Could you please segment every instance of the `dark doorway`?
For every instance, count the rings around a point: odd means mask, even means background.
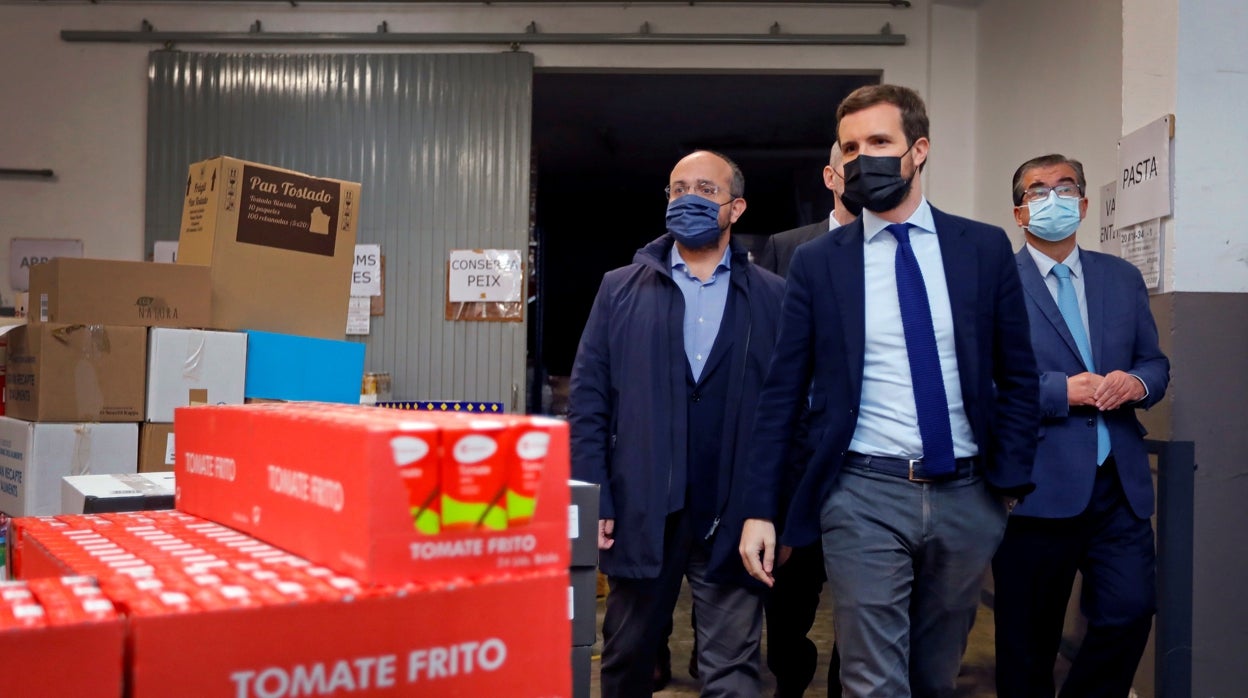
[[[674,164],[695,149],[714,149],[737,161],[745,175],[747,208],[733,233],[757,254],[766,236],[826,217],[833,203],[820,175],[835,137],[835,106],[856,87],[879,82],[879,74],[677,72],[639,73],[536,71],[533,80],[534,221],[538,252],[538,301],[530,320],[529,352],[534,382],[529,391],[532,411],[551,408],[540,400],[549,375],[554,377],[555,412],[559,412],[560,376],[569,376],[580,335],[604,272],[629,263],[637,249],[664,233],[664,187]]]

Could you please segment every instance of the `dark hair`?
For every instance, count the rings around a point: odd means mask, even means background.
[[[1030,159],[1018,167],[1013,176],[1012,185],[1014,206],[1022,205],[1024,193],[1022,182],[1023,178],[1028,171],[1037,168],[1068,165],[1076,172],[1076,182],[1080,189],[1081,194],[1086,194],[1086,180],[1083,167],[1080,161],[1058,154],[1050,154]]]
[[[732,180],[730,186],[730,196],[735,199],[743,197],[744,193],[744,176],[739,166],[731,159],[725,155],[719,152],[711,150],[701,150],[695,152],[704,152],[714,156],[724,161],[730,167],[732,175]]]
[[[836,114],[839,135],[839,124],[844,117],[882,103],[890,104],[899,108],[901,113],[903,131],[909,146],[919,139],[929,137],[929,121],[923,100],[913,89],[897,85],[881,84],[860,87],[849,94],[838,106]]]

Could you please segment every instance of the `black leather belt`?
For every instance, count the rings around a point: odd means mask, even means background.
[[[844,464],[907,479],[914,482],[941,482],[970,477],[978,471],[978,456],[955,459],[955,472],[939,474],[929,474],[922,459],[909,459],[868,455],[849,451]]]

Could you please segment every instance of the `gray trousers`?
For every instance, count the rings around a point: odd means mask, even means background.
[[[1003,535],[1008,512],[977,475],[941,483],[916,483],[890,475],[851,466],[842,469],[821,511],[825,564],[834,607],[834,628],[842,658],[841,679],[846,697],[919,698],[954,696],[961,660],[977,611],[984,574]]]
[[[761,694],[760,667],[760,645],[762,621],[762,595],[743,587],[712,583],[706,579],[707,559],[705,549],[694,544],[684,511],[668,515],[661,576],[651,579],[610,578],[603,628],[604,645],[601,668],[602,698],[650,697],[655,659],[667,625],[670,621],[684,577],[690,584],[696,621],[698,667],[702,685],[701,696],[755,698]]]

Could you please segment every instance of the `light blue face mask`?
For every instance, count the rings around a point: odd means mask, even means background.
[[[1026,230],[1045,241],[1056,242],[1069,238],[1076,230],[1081,222],[1080,209],[1080,199],[1058,197],[1056,192],[1051,191],[1046,199],[1028,202],[1030,218]]]

